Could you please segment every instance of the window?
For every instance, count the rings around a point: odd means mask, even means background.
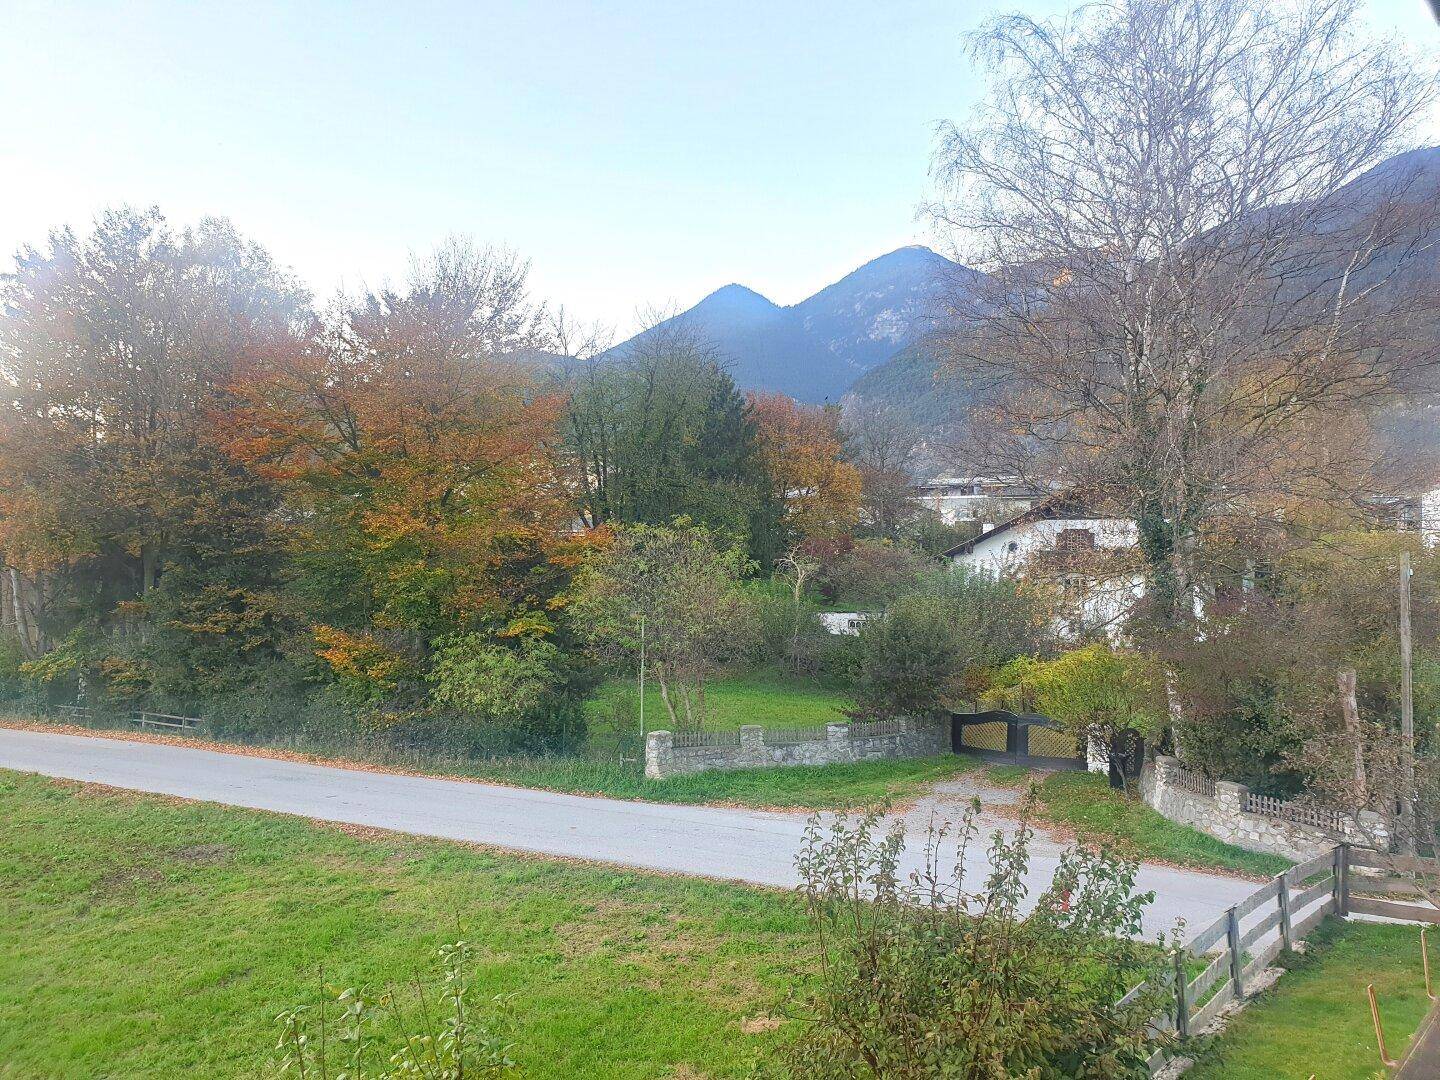
[[[1056,547],[1060,551],[1080,551],[1095,550],[1095,535],[1090,529],[1080,528],[1065,528],[1058,531]]]
[[[1006,549],[1007,553],[1013,554],[1017,552],[1019,547],[1018,542],[1014,541],[1007,542]]]

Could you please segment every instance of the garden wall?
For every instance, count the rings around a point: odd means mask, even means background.
[[[1184,768],[1176,758],[1160,755],[1142,773],[1141,790],[1144,801],[1167,818],[1247,850],[1278,855],[1299,862],[1333,849],[1338,840],[1368,846],[1383,834],[1376,815],[1362,811],[1363,831],[1339,811],[1298,803],[1289,803],[1252,793],[1244,784],[1211,780]]]
[[[769,731],[758,725],[744,725],[736,732],[674,733],[662,730],[647,734],[645,776],[654,779],[718,769],[746,769],[793,765],[818,765],[929,756],[950,750],[950,728],[948,720],[901,720],[855,724],[837,723],[802,730],[780,729]]]

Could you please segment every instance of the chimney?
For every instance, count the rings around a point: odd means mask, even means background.
[[[991,531],[995,528],[994,523],[986,522],[981,522],[981,531],[982,535]]]

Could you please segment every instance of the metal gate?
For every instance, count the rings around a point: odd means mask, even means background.
[[[952,713],[952,748],[954,752],[973,755],[984,759],[1041,768],[1084,770],[1086,763],[1076,739],[1047,717],[997,710],[983,713]]]

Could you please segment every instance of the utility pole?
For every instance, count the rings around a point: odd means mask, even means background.
[[[1415,819],[1414,810],[1415,786],[1414,729],[1412,671],[1411,590],[1411,554],[1405,550],[1400,557],[1400,610],[1399,614],[1401,681],[1401,796],[1400,818],[1402,823],[1401,853],[1413,855],[1416,851]]]

